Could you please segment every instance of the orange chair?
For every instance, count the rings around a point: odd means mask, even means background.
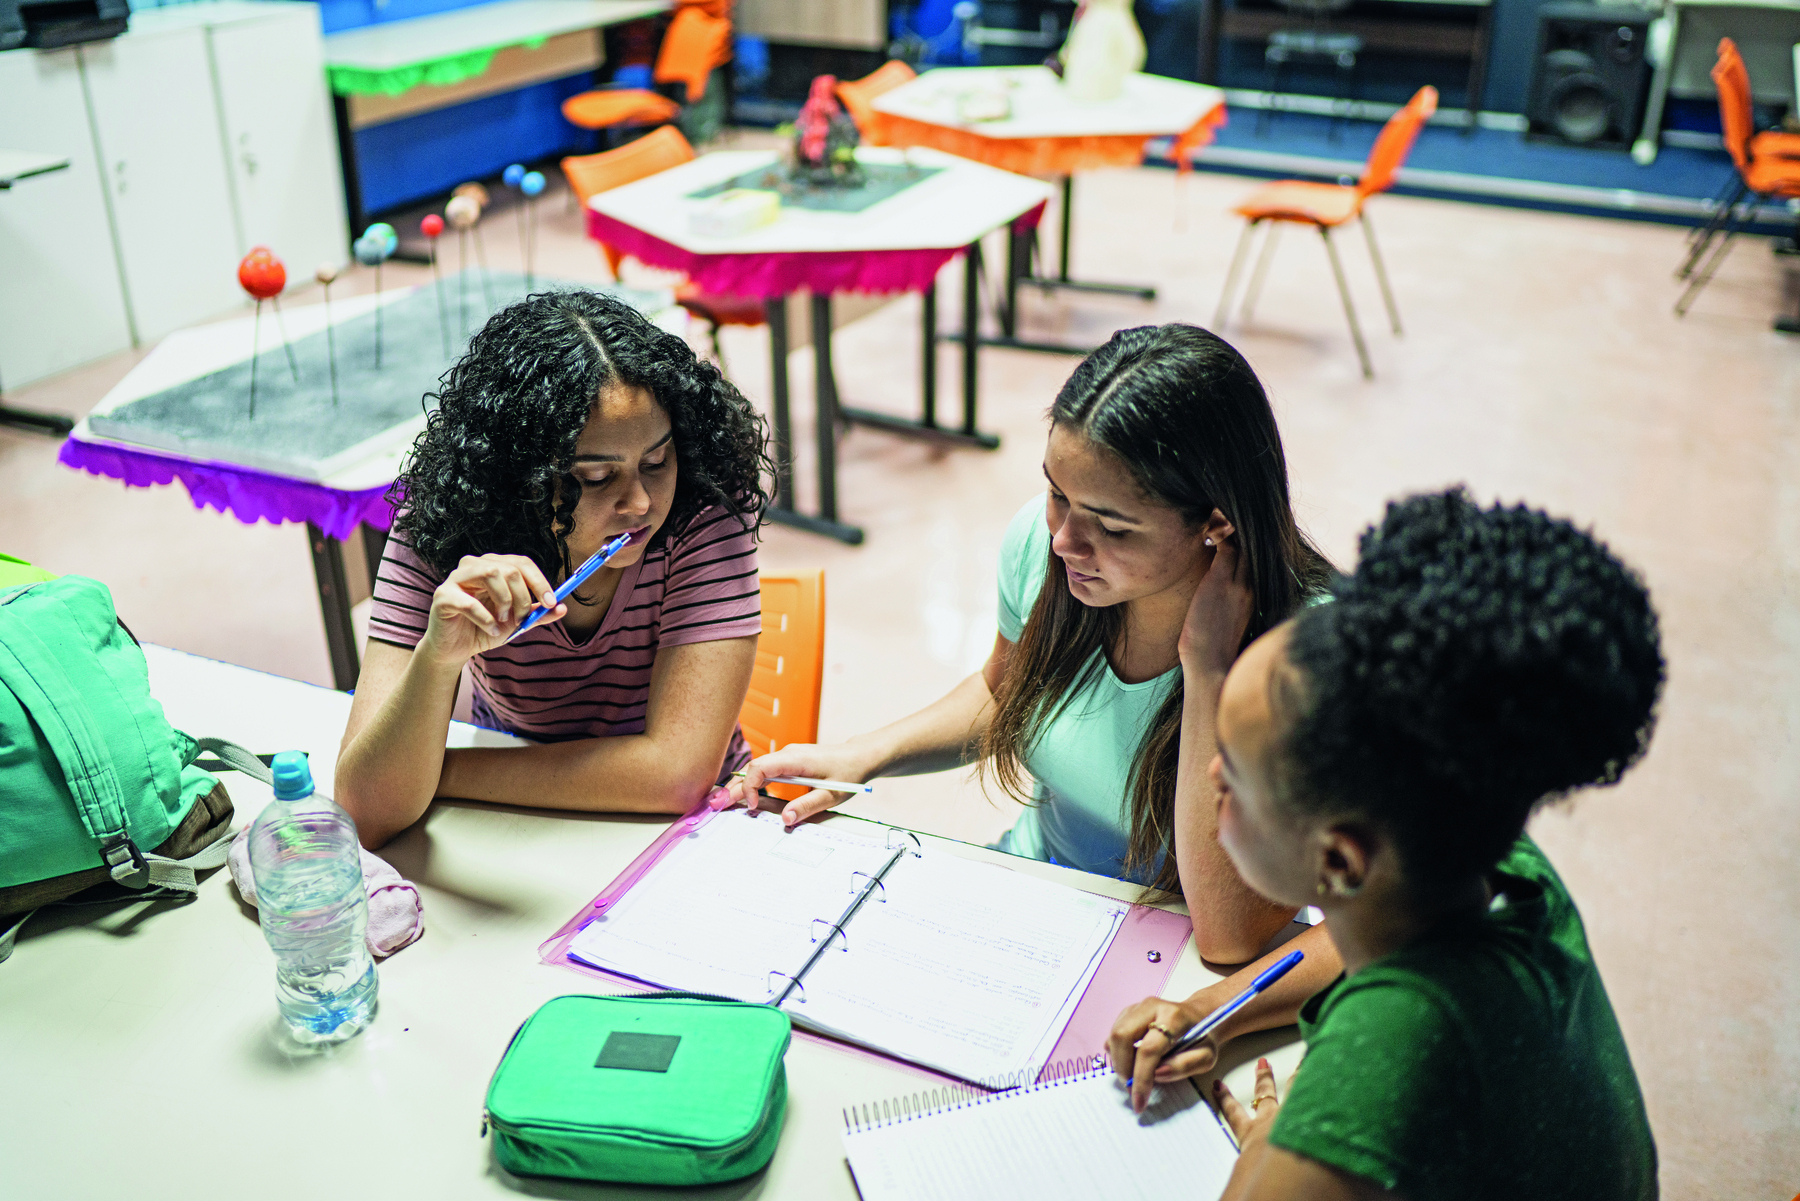
[[[1711,73],[1718,93],[1723,139],[1734,165],[1735,179],[1728,197],[1716,205],[1713,217],[1695,237],[1677,278],[1692,278],[1675,306],[1676,315],[1683,316],[1718,268],[1754,206],[1772,198],[1788,199],[1800,197],[1800,140],[1800,135],[1754,131],[1753,90],[1743,61],[1732,39],[1723,37],[1718,46],[1718,59]],[[1724,236],[1703,269],[1695,271],[1721,232]]]
[[[1270,222],[1261,257],[1245,296],[1240,317],[1249,319],[1273,254],[1277,232],[1283,223],[1310,224],[1319,230],[1328,253],[1365,379],[1374,375],[1331,231],[1355,218],[1361,223],[1395,335],[1402,334],[1400,317],[1365,209],[1368,198],[1391,187],[1420,130],[1436,109],[1438,97],[1434,87],[1422,87],[1385,125],[1371,151],[1361,178],[1354,186],[1302,181],[1278,181],[1261,188],[1234,210],[1248,221],[1234,255],[1215,317],[1215,328],[1224,326],[1236,282],[1254,231],[1265,222]]]
[[[615,149],[590,155],[565,158],[560,162],[572,191],[584,208],[593,195],[667,170],[696,158],[692,146],[675,126],[668,125]],[[689,280],[676,287],[676,301],[692,315],[708,324],[713,352],[722,372],[725,368],[718,330],[725,325],[759,326],[767,320],[762,302],[754,298],[707,294]],[[619,276],[624,254],[606,242],[599,245],[616,280]]]
[[[917,78],[916,72],[902,60],[890,60],[870,74],[858,80],[838,82],[836,93],[859,130],[863,145],[888,145],[882,123],[882,115],[873,108],[873,102],[882,95]]]
[[[762,627],[749,689],[740,713],[740,727],[753,755],[762,755],[794,743],[816,743],[823,672],[825,591],[823,570],[789,575],[763,575],[761,579]],[[768,791],[787,800],[809,791],[802,785],[770,785]]]
[[[585,92],[569,98],[562,104],[562,113],[572,124],[594,130],[666,124],[675,120],[685,105],[695,104],[704,97],[712,71],[731,60],[731,0],[680,0],[664,36],[653,71],[653,81],[676,92],[676,98],[646,89],[614,88]]]

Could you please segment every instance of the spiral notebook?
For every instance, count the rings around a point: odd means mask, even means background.
[[[992,1088],[1031,1082],[1071,1030],[1091,1052],[1104,1035],[1070,1022],[1123,927],[1130,926],[1136,972],[1112,970],[1136,998],[1156,989],[1188,934],[1186,920],[924,847],[911,833],[869,822],[807,824],[788,831],[774,813],[696,811],[680,822],[544,946],[543,959],[627,977],[657,987],[722,995],[780,1006],[800,1027]],[[1090,1016],[1109,1027],[1121,1004],[1097,991]],[[1146,930],[1158,938],[1150,951],[1141,950]]]
[[[844,1141],[847,1160],[862,1201],[1086,1201],[1100,1196],[1112,1201],[1214,1201],[1223,1194],[1239,1152],[1222,1122],[1189,1080],[1158,1088],[1142,1116],[1131,1112],[1128,1090],[1108,1068],[1076,1072],[1013,1092],[979,1095],[967,1090],[939,1090],[846,1111]]]

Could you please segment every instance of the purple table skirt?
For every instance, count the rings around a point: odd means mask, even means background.
[[[329,536],[343,541],[361,523],[385,530],[391,525],[392,511],[385,498],[387,485],[359,491],[338,490],[317,483],[214,462],[201,462],[107,444],[88,442],[72,437],[64,440],[57,460],[64,465],[101,476],[118,479],[130,487],[165,485],[178,478],[187,488],[196,508],[216,508],[249,525],[265,519],[273,524],[307,522],[318,526]]]
[[[693,252],[591,209],[587,212],[589,236],[651,266],[683,272],[709,294],[770,299],[805,290],[817,294],[844,292],[885,294],[920,291],[931,285],[944,265],[961,252],[961,248],[823,252],[766,252],[735,254],[702,254]],[[1044,204],[1040,204],[1013,222],[1016,228],[1030,229],[1041,220]]]

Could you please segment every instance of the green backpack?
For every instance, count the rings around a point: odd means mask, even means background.
[[[0,589],[0,962],[10,954],[18,928],[34,909],[108,882],[143,897],[193,894],[196,871],[223,865],[231,833],[232,803],[215,776],[192,764],[199,751],[210,748],[231,766],[255,760],[231,744],[195,739],[172,728],[150,690],[145,656],[117,617],[108,588],[93,579],[71,576]]]

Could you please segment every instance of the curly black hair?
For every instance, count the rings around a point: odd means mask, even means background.
[[[1288,650],[1298,701],[1276,706],[1297,711],[1283,741],[1283,794],[1309,812],[1350,811],[1373,821],[1396,841],[1410,888],[1427,896],[1489,869],[1518,837],[1534,807],[1582,786],[1615,784],[1648,748],[1665,673],[1657,617],[1644,584],[1601,543],[1567,522],[1522,506],[1481,509],[1459,488],[1390,504],[1381,525],[1364,533],[1356,573],[1338,582],[1335,602],[1310,609],[1298,618]]]
[[[736,388],[679,337],[661,329],[630,305],[602,293],[568,289],[535,294],[494,314],[471,340],[467,352],[440,378],[434,409],[389,497],[396,510],[396,528],[406,532],[418,554],[441,571],[451,570],[464,554],[513,553],[529,555],[552,581],[572,570],[567,541],[581,487],[569,472],[577,442],[601,390],[619,383],[647,388],[670,417],[678,477],[670,514],[651,541],[651,549],[676,536],[700,510],[716,504],[756,528],[769,501],[762,478],[771,474],[764,421]]]

